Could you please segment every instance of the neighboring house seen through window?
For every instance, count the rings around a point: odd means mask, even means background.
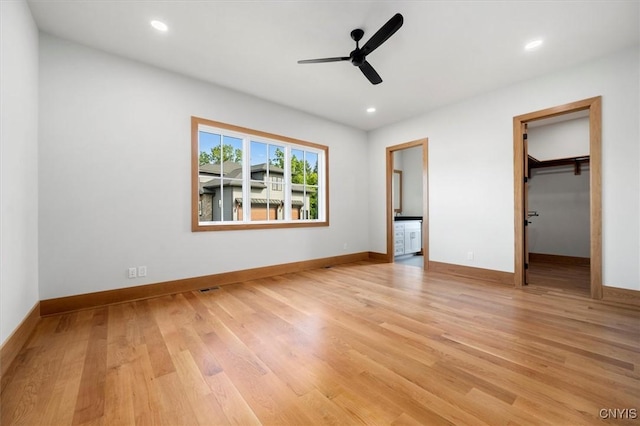
[[[327,166],[328,148],[320,145],[203,119],[192,117],[192,156],[194,185],[192,223],[193,231],[298,226],[328,226],[327,201]]]

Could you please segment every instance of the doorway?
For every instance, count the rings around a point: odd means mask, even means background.
[[[515,227],[514,274],[515,286],[520,288],[526,285],[529,260],[528,245],[528,228],[529,212],[527,206],[528,173],[529,169],[526,130],[529,123],[586,110],[589,120],[589,144],[590,166],[589,184],[590,208],[589,232],[590,240],[589,292],[591,297],[595,299],[602,299],[602,239],[601,232],[602,226],[601,197],[601,96],[587,99],[514,117],[513,121],[514,143],[514,220]]]
[[[525,230],[525,249],[529,254],[529,260],[525,262],[525,283],[539,290],[585,297],[590,296],[590,276],[589,271],[590,249],[589,128],[588,110],[584,110],[527,123],[527,136],[526,153],[528,158],[527,207],[528,223]]]
[[[387,239],[386,262],[393,263],[395,259],[394,234],[395,217],[398,212],[397,206],[394,206],[394,190],[394,182],[398,182],[397,175],[397,171],[394,167],[394,156],[397,152],[417,147],[422,147],[422,172],[421,176],[422,182],[422,217],[421,236],[423,259],[423,269],[428,270],[429,249],[428,248],[429,237],[428,214],[428,139],[426,138],[393,146],[386,148],[386,229]],[[401,180],[406,184],[406,179]],[[404,204],[408,201],[404,199]]]

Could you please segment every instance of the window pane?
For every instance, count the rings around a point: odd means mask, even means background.
[[[318,154],[313,152],[308,152],[308,150],[305,154],[305,183],[311,185],[317,185],[318,181]]]
[[[218,147],[215,153],[218,161],[222,160],[222,172],[225,177],[242,179],[243,146],[243,141],[238,138],[228,136],[224,136],[223,141],[222,148]]]
[[[269,149],[268,188],[268,195],[270,215],[269,220],[285,220],[283,183],[284,177],[284,147],[276,145],[270,144]]]
[[[291,149],[291,174],[292,186],[291,191],[292,219],[314,220],[319,218],[318,209],[318,171],[319,155],[314,152],[297,149]]]
[[[267,160],[267,144],[261,142],[251,141],[250,145],[251,153],[250,164],[252,167],[259,164],[266,164]]]
[[[203,189],[201,184],[199,199],[199,221],[213,221],[213,193]]]
[[[284,147],[269,144],[269,164],[279,169],[281,174],[284,172]]]
[[[255,201],[260,201],[256,199],[257,200],[252,200],[251,209],[251,221],[262,221],[267,220],[268,215],[268,211],[266,203],[252,202]]]
[[[230,183],[226,181],[222,189],[222,194],[221,201],[218,206],[223,221],[233,221],[235,204],[234,191],[235,188],[229,184]],[[241,183],[240,188],[241,190]],[[240,196],[241,198],[241,191]]]
[[[261,221],[284,220],[284,212],[282,205],[284,198],[283,183],[284,147],[277,145],[254,141],[251,141],[251,216],[251,221]]]
[[[308,208],[309,214],[308,219],[319,219],[318,210],[318,186],[312,186],[308,185],[306,188],[306,194],[308,195],[309,205],[309,210]]]
[[[214,210],[213,197],[217,187],[218,191],[221,184],[220,176],[221,172],[219,165],[214,165],[213,161],[213,149],[220,145],[221,135],[202,131],[199,131],[198,149],[199,153],[199,201],[200,205],[199,212],[199,221],[214,221]]]
[[[263,221],[268,219],[269,213],[267,208],[266,195],[267,188],[266,179],[266,165],[268,161],[268,146],[266,143],[251,141],[250,147],[251,151],[250,157],[251,173],[250,179],[251,187],[250,193],[251,203],[251,212],[250,217],[251,221]]]
[[[258,198],[253,198],[251,208],[251,217],[252,221],[269,221],[284,220],[284,211],[282,203],[278,199]]]
[[[224,221],[242,221],[243,189],[243,181],[241,180],[230,179],[225,181],[225,185],[223,189],[225,196],[223,201],[224,215]]]
[[[304,184],[304,151],[296,149],[291,149],[291,182],[294,184]]]
[[[215,147],[220,147],[221,135],[202,131],[199,131],[199,165],[201,166],[214,163],[213,158],[213,151]]]
[[[305,186],[302,184],[292,184],[291,193],[292,215],[292,219],[306,219],[304,212],[308,210],[309,202],[309,198],[305,191]]]
[[[233,221],[242,220],[242,214],[241,210],[242,200],[242,180],[238,180],[216,177],[202,184],[201,187],[200,201],[201,205],[199,219],[201,221]]]

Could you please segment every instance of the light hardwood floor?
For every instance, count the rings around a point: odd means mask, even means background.
[[[537,287],[539,291],[543,291],[563,293],[569,295],[575,295],[589,297],[590,293],[590,265],[565,264],[530,260],[529,279],[529,285],[533,287]]]
[[[329,424],[415,425],[450,424],[488,425],[525,424],[581,425],[602,423],[600,409],[640,409],[640,312],[636,309],[529,289],[521,290],[433,273],[411,266],[365,262],[230,285],[206,293],[192,292],[44,318],[1,382],[1,425],[88,425],[165,424],[169,425],[278,424],[296,425]],[[605,423],[626,423],[609,419]]]

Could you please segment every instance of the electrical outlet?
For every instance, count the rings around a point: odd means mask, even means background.
[[[143,277],[147,276],[147,267],[145,266],[139,266],[137,270],[138,277]]]
[[[129,267],[131,268],[128,268],[128,278],[131,279],[136,278],[137,276],[137,268],[133,267]]]
[[[473,260],[474,258],[474,252],[470,251],[468,252],[467,253],[467,260]]]

